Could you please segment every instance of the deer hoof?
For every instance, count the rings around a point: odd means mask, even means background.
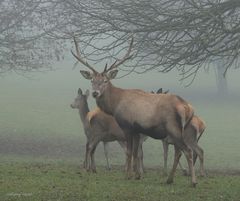
[[[135,176],[135,180],[140,180],[141,179],[141,175],[140,174],[136,174]]]
[[[168,178],[170,179],[167,179],[166,183],[168,184],[172,184],[173,183],[173,179],[172,178]]]

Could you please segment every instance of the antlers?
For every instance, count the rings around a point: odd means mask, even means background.
[[[91,70],[94,72],[92,73],[97,73],[97,71],[85,61],[81,58],[80,52],[77,41],[76,40],[75,35],[73,38],[76,50],[77,55],[71,50],[72,55],[81,63],[87,67]]]
[[[124,57],[122,59],[118,59],[108,68],[107,69],[107,64],[106,64],[103,72],[101,73],[106,73],[124,63],[125,61],[130,59],[133,55],[130,55],[133,44],[133,37],[132,37],[128,50]],[[91,70],[94,72],[92,73],[97,73],[97,72],[94,68],[81,58],[80,52],[77,41],[76,40],[75,35],[73,38],[76,50],[76,54],[71,50],[72,55],[81,63],[87,67]]]
[[[103,73],[106,73],[113,69],[118,67],[120,65],[124,63],[125,61],[130,59],[133,55],[130,55],[133,44],[133,36],[132,36],[130,44],[127,52],[123,58],[119,60],[118,58],[107,70],[107,63],[104,69]]]

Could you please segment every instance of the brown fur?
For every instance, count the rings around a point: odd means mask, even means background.
[[[117,140],[122,148],[126,151],[126,146],[124,141],[126,140],[125,136],[121,129],[115,121],[113,117],[102,112],[99,108],[95,108],[93,111],[89,111],[87,101],[88,95],[79,93],[70,107],[79,109],[79,113],[83,124],[85,134],[87,138],[85,158],[84,163],[84,167],[88,170],[86,171],[91,171],[96,172],[96,168],[95,164],[94,155],[96,148],[99,142],[102,141],[104,146],[104,151],[107,163],[107,168],[110,169],[110,166],[108,160],[108,142],[115,141]]]
[[[193,108],[183,99],[171,94],[152,94],[144,92],[140,90],[118,88],[113,86],[110,81],[105,82],[107,75],[93,74],[91,76],[94,96],[95,96],[97,105],[105,112],[114,116],[118,123],[127,135],[127,149],[129,150],[128,159],[128,177],[130,177],[131,161],[132,155],[134,160],[135,165],[136,161],[137,152],[134,147],[134,144],[139,142],[139,137],[137,137],[139,132],[157,139],[162,139],[169,135],[173,139],[175,147],[175,159],[173,168],[167,182],[172,184],[174,174],[180,157],[181,151],[179,150],[183,150],[188,161],[190,170],[192,177],[192,183],[194,187],[196,184],[195,172],[193,166],[192,149],[183,139],[182,135],[184,128],[190,120],[194,113]],[[135,169],[137,179],[140,175],[138,168]],[[177,119],[181,122],[179,123]]]
[[[97,107],[98,108],[96,108],[93,110],[87,113],[87,119],[89,123],[90,125],[91,123],[92,117],[93,119],[95,115],[96,116],[99,112],[100,113],[101,110]]]
[[[184,136],[186,141],[193,145],[192,146],[194,151],[193,164],[195,164],[197,156],[199,156],[200,162],[200,172],[201,176],[205,176],[203,161],[204,160],[203,151],[199,145],[197,143],[202,135],[206,127],[206,126],[202,119],[199,117],[195,115],[194,115],[189,124],[185,130],[185,134],[186,133]],[[168,136],[162,140],[164,153],[164,172],[167,173],[167,167],[168,149],[168,145],[174,143],[172,139]],[[185,175],[187,172],[179,162],[179,165]]]
[[[79,111],[82,121],[84,128],[85,133],[87,137],[86,152],[85,160],[84,165],[87,170],[95,172],[96,168],[94,158],[94,153],[97,146],[100,141],[102,141],[104,145],[105,156],[107,161],[107,168],[110,169],[110,166],[108,160],[108,151],[107,144],[108,142],[117,141],[120,145],[126,152],[126,137],[124,133],[115,120],[112,116],[105,113],[98,107],[91,111],[89,111],[88,106],[87,99],[87,95],[80,93],[75,99],[70,107],[79,109]],[[139,150],[139,156],[143,161],[142,144],[145,140],[144,136],[141,137],[141,142]],[[142,170],[143,172],[143,164],[142,166]]]
[[[206,127],[206,126],[203,120],[199,117],[195,115],[191,118],[191,113],[189,109],[187,113],[187,117],[188,115],[190,120],[189,123],[188,128],[186,128],[185,131],[186,135],[182,136],[186,139],[185,140],[190,142],[191,143],[196,144],[199,140]],[[164,155],[164,171],[166,175],[167,173],[167,164],[168,152],[168,148],[169,144],[173,144],[173,141],[170,136],[168,136],[162,140]],[[192,148],[195,150],[197,150],[197,152],[194,151],[194,155],[193,162],[195,164],[197,156],[198,155],[200,159],[200,168],[201,175],[205,175],[203,167],[203,150],[198,146],[200,145],[196,145],[197,147]],[[161,87],[157,92],[157,94],[165,93],[165,94],[169,92],[169,90],[164,92],[163,91]],[[187,172],[185,168],[183,168],[183,167],[179,161],[179,165],[185,175]],[[184,100],[183,100],[178,96],[179,99],[182,100],[182,103],[186,104]],[[188,103],[189,108],[192,108],[192,106]],[[193,129],[189,129],[189,128],[191,128]]]
[[[162,139],[168,135],[173,139],[175,148],[175,157],[173,167],[171,173],[168,178],[167,183],[172,183],[173,179],[181,154],[181,150],[183,151],[187,159],[192,179],[192,185],[196,187],[196,182],[195,171],[193,165],[193,153],[189,144],[183,140],[184,127],[186,127],[194,112],[192,108],[188,105],[183,103],[184,100],[174,95],[168,94],[162,94],[158,95],[141,92],[137,90],[122,89],[115,87],[111,84],[110,80],[115,78],[118,72],[117,67],[127,60],[131,58],[130,54],[133,41],[133,37],[132,39],[129,48],[125,56],[111,65],[109,69],[105,68],[103,72],[99,73],[85,62],[84,63],[79,52],[77,50],[77,55],[73,54],[78,60],[90,69],[91,69],[92,73],[88,71],[80,71],[84,78],[91,80],[93,92],[93,96],[96,100],[98,107],[105,112],[114,116],[116,120],[126,134],[128,155],[127,159],[128,169],[128,179],[130,176],[131,164],[132,156],[133,158],[134,170],[138,179],[141,177],[137,161],[139,140],[140,138],[138,133],[140,132],[144,134],[158,139]],[[80,49],[75,41],[76,50]]]

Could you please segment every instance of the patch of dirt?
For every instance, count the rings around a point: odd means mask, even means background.
[[[44,156],[56,158],[70,158],[68,157],[77,158],[84,158],[85,148],[85,142],[79,137],[69,139],[65,137],[65,138],[50,137],[45,139],[40,139],[25,137],[19,138],[21,137],[0,136],[0,153],[8,155],[8,154],[28,156]],[[207,177],[216,176],[240,176],[240,170],[238,169],[235,170],[231,169],[206,169]],[[152,171],[161,172],[164,170],[160,166],[147,167],[145,171]],[[105,160],[103,150],[99,151],[101,152],[96,153],[96,157]],[[123,166],[116,165],[112,165],[112,168],[116,170],[123,170]],[[118,149],[122,152],[121,148],[119,146]],[[101,168],[101,165],[96,165],[100,168]],[[106,168],[103,165],[102,168]]]
[[[78,157],[82,155],[84,155],[85,149],[85,144],[84,146],[85,141],[83,142],[82,143],[80,138],[69,139],[65,138],[56,138],[58,137],[53,138],[53,137],[45,139],[40,139],[25,137],[21,138],[17,137],[1,137],[0,135],[0,153],[3,154],[29,155],[32,156],[41,156],[45,155],[50,156],[69,156]]]

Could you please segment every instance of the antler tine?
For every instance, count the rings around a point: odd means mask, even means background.
[[[104,71],[105,73],[108,72],[113,69],[117,67],[117,66],[114,65],[116,64],[118,60],[116,60],[110,67],[109,69],[105,68]]]
[[[80,53],[80,52],[77,41],[76,40],[75,36],[73,36],[73,38],[76,50],[77,55],[71,50],[72,55],[81,63],[90,69],[95,73],[97,73],[97,71],[91,66],[86,62],[88,61],[85,61],[81,58]]]
[[[130,59],[133,55],[130,55],[133,44],[133,36],[132,36],[130,44],[127,52],[123,58],[119,60],[118,59],[110,66],[111,67],[105,70],[107,71],[103,70],[105,71],[103,72],[107,72],[113,69],[118,67],[120,65],[124,63],[125,61]]]
[[[105,72],[107,69],[107,64],[106,62],[105,67],[103,72]]]

